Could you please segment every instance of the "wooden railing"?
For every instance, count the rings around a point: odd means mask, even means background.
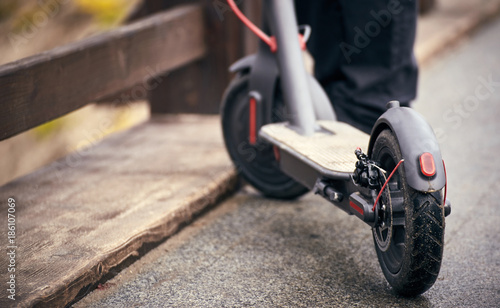
[[[160,9],[168,8],[112,31],[11,63],[0,66],[0,141],[73,111],[91,102],[108,100],[114,95],[142,83],[141,91],[146,91],[153,113],[183,112],[196,113],[217,113],[220,97],[230,78],[227,68],[229,64],[255,47],[233,14],[226,10],[222,1],[168,1],[148,0],[142,11],[148,13]],[[258,8],[253,4],[245,4],[256,13]]]
[[[38,171],[0,187],[2,201],[13,195],[24,203],[15,214],[30,222],[16,240],[23,242],[24,264],[16,273],[19,284],[23,286],[17,293],[20,306],[62,307],[77,299],[112,269],[133,257],[143,245],[165,239],[220,197],[236,188],[236,176],[218,135],[212,133],[218,122],[212,117],[198,117],[193,125],[189,119],[169,122],[170,116],[162,116],[117,135],[83,152],[78,151]],[[231,63],[256,47],[234,15],[220,6],[222,1],[147,0],[140,16],[129,24],[114,30],[5,65],[0,66],[0,140],[6,139],[94,102],[127,103],[130,99],[148,97],[153,113],[177,112],[218,113],[221,96],[231,77],[227,69]],[[185,152],[200,153],[209,148],[211,157],[210,169],[199,158],[182,172],[188,175],[184,180],[170,164]],[[191,129],[185,144],[177,137],[185,129]],[[116,213],[125,213],[127,224],[114,217],[122,217]],[[246,1],[247,9],[254,7],[256,0]],[[137,205],[135,195],[144,196]],[[83,231],[72,225],[77,220]],[[182,189],[167,188],[174,182],[173,187],[187,187]],[[137,215],[142,212],[159,214]]]

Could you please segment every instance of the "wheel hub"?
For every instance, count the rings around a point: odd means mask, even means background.
[[[374,227],[375,239],[377,245],[382,252],[386,252],[389,248],[391,244],[392,235],[393,229],[392,227],[393,225],[392,206],[389,194],[386,190],[383,194],[381,202],[382,204],[378,211],[379,222],[375,228]]]

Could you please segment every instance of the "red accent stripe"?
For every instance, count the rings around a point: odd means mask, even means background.
[[[364,215],[364,213],[363,209],[358,206],[358,205],[351,201],[350,202],[350,206],[353,208],[362,215]]]
[[[275,145],[273,145],[273,149],[275,158],[277,161],[280,161],[280,155],[279,148]]]
[[[306,50],[307,49],[306,42],[305,42],[303,34],[299,33],[299,41],[300,47],[302,50]]]
[[[252,97],[251,97],[249,101],[249,141],[251,145],[255,145],[257,141],[256,122],[256,99]]]

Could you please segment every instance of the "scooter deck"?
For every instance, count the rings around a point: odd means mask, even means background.
[[[345,123],[333,121],[318,121],[317,123],[322,129],[311,136],[303,136],[291,129],[287,123],[276,123],[263,126],[260,131],[260,136],[269,142],[297,157],[303,159],[308,159],[316,165],[327,170],[337,173],[353,173],[357,159],[354,153],[355,149],[359,147],[365,151],[369,142],[369,135]]]

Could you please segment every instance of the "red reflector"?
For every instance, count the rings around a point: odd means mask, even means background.
[[[255,98],[251,97],[249,101],[249,143],[254,146],[257,142],[257,133],[256,129],[257,115],[256,116],[257,110],[257,103]]]
[[[432,154],[427,152],[421,155],[419,160],[422,173],[426,176],[430,177],[435,175],[436,171],[436,169],[434,159]]]

